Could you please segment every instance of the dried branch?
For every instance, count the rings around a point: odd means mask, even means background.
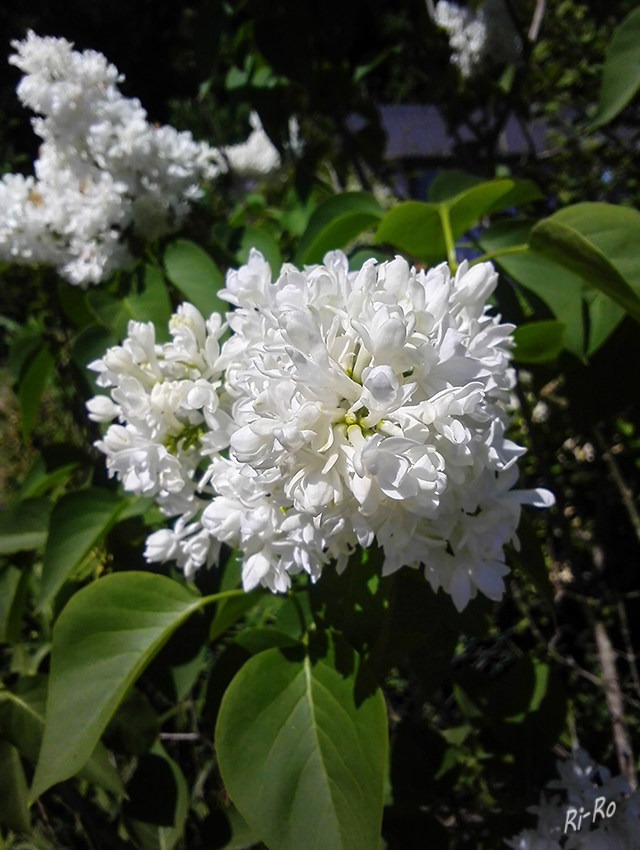
[[[613,729],[614,739],[620,771],[627,779],[633,791],[637,788],[637,780],[634,768],[634,758],[631,743],[625,723],[622,703],[623,699],[615,663],[615,658],[612,643],[601,620],[594,623],[594,629],[599,659],[603,673],[605,691],[609,713]]]

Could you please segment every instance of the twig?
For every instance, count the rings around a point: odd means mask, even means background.
[[[197,741],[200,737],[200,733],[194,733],[190,732],[188,733],[160,733],[159,737],[161,740],[174,741]]]
[[[640,679],[636,662],[636,656],[631,638],[628,622],[626,607],[622,598],[618,599],[617,607],[621,626],[621,630],[626,650],[626,659],[628,663],[636,692],[640,698]]]
[[[634,528],[638,540],[640,543],[640,514],[635,505],[633,498],[633,493],[626,483],[620,471],[619,467],[606,442],[599,428],[595,428],[594,431],[603,453],[602,457],[606,462],[613,480],[620,494],[623,503],[627,511],[630,520]]]
[[[622,694],[615,663],[615,659],[612,645],[603,623],[597,620],[594,625],[594,629],[599,658],[603,673],[606,698],[613,729],[614,738],[620,771],[627,779],[632,790],[637,790],[637,780],[634,768],[634,757],[630,739],[625,725],[622,702]]]
[[[545,0],[537,0],[536,6],[529,31],[528,36],[529,41],[533,43],[537,40],[543,19],[545,8]]]

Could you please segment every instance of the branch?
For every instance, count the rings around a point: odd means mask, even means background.
[[[537,40],[543,19],[545,8],[545,0],[537,0],[536,6],[529,31],[528,36],[529,41],[533,43]]]
[[[634,757],[630,739],[625,725],[620,685],[616,668],[613,647],[602,621],[596,621],[594,627],[598,654],[604,677],[604,687],[613,730],[615,743],[620,771],[627,779],[632,790],[636,790],[638,786],[634,766]]]

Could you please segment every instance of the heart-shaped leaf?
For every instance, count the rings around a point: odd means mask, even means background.
[[[379,850],[387,749],[387,721],[384,700],[371,675],[348,644],[336,641],[335,650],[315,659],[302,649],[269,649],[251,658],[236,675],[223,698],[216,728],[216,749],[225,785],[234,803],[252,829],[271,850],[299,850],[303,847],[313,847],[317,850]]]
[[[124,572],[109,575],[92,583],[75,594],[61,613],[54,628],[49,689],[44,737],[31,793],[33,800],[54,784],[76,774],[86,763],[110,720],[129,689],[177,628],[204,605],[236,591],[205,598],[197,596],[177,582],[157,574],[141,572]]]

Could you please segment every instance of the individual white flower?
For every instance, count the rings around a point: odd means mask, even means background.
[[[124,79],[102,54],[89,50],[79,53],[63,38],[38,37],[30,30],[25,40],[11,42],[17,52],[8,59],[25,73],[16,89],[21,102],[40,116],[32,120],[34,130],[43,140],[34,168],[35,177],[6,174],[0,182],[0,258],[14,262],[52,264],[65,279],[83,287],[97,283],[132,260],[125,236],[129,229],[150,240],[178,227],[201,192],[199,184],[221,172],[220,155],[205,144],[195,142],[190,133],[148,124],[146,113],[137,99],[124,98],[117,86]]]
[[[607,769],[595,763],[584,750],[579,749],[566,761],[558,761],[557,769],[560,779],[550,781],[546,786],[546,792],[561,792],[541,794],[540,805],[528,809],[539,818],[536,828],[526,830],[505,843],[512,850],[601,850],[626,850],[640,845],[640,791],[632,792],[623,776],[612,777]],[[589,813],[589,818],[584,819],[579,830],[577,826],[577,815],[572,826],[568,822],[567,813],[570,808],[579,813]],[[612,802],[616,810],[609,816],[603,814]],[[600,801],[595,819],[591,821],[598,800]]]

